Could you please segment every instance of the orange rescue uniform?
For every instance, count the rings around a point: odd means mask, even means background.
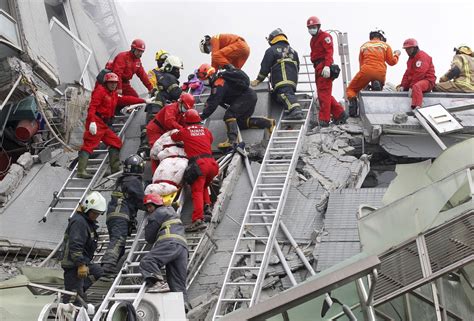
[[[221,68],[225,65],[230,64],[239,69],[241,69],[245,63],[248,58],[250,53],[250,49],[245,40],[241,37],[237,35],[231,34],[219,34],[211,38],[210,42],[212,53],[211,63],[212,67],[217,69]]]

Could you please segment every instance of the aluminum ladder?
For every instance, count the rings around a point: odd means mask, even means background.
[[[92,154],[98,154],[98,158],[89,158],[87,170],[89,172],[94,172],[94,176],[90,179],[85,179],[76,177],[78,165],[77,163],[59,191],[53,194],[53,199],[41,220],[38,222],[46,222],[49,214],[53,212],[62,213],[67,213],[70,217],[74,214],[82,200],[96,182],[98,182],[104,173],[108,159],[108,149],[96,149]],[[129,116],[115,116],[114,120],[127,120],[123,123],[115,123],[112,125],[114,129],[119,130],[118,136],[122,138],[129,125],[134,118],[138,110],[135,108]]]
[[[306,118],[302,120],[286,120],[280,119],[276,128],[271,135],[262,164],[253,189],[234,248],[212,319],[217,320],[240,306],[251,306],[258,302],[262,284],[265,277],[265,272],[275,241],[281,214],[284,208],[292,175],[295,169],[303,139],[309,122],[312,98],[301,98],[300,102],[310,106],[302,109]],[[246,251],[249,242],[259,241],[265,244],[265,251]],[[253,274],[257,276],[255,282],[242,282],[238,280],[242,274]],[[251,265],[239,265],[245,257],[250,257]],[[246,293],[251,293],[247,297],[241,293],[239,298],[240,287],[246,287]],[[307,94],[312,90],[305,90],[296,94]],[[237,279],[232,275],[238,273]]]

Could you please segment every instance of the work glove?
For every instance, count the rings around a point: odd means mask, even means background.
[[[251,86],[254,87],[258,86],[259,83],[260,85],[260,81],[256,79],[257,80],[252,80],[250,83]]]
[[[408,91],[408,97],[411,98],[412,96],[412,91],[411,87]]]
[[[89,269],[88,266],[83,264],[84,265],[80,265],[77,270],[77,277],[81,279],[83,279],[87,277],[89,273]]]
[[[95,122],[91,122],[89,126],[89,131],[91,135],[96,135],[97,133],[97,126]]]
[[[400,85],[399,84],[396,88],[396,91],[399,92],[403,92],[404,90],[404,88]]]
[[[399,57],[401,55],[401,51],[399,50],[395,50],[394,53],[394,55]]]
[[[324,78],[329,78],[330,76],[330,68],[329,66],[325,66],[322,70],[321,75]]]
[[[122,89],[117,89],[117,93],[118,95],[122,95]]]
[[[144,99],[146,104],[150,104],[154,102],[154,99],[152,98],[146,98]]]

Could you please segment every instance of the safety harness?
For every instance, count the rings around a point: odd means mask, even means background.
[[[165,221],[161,226],[158,232],[158,237],[157,241],[161,241],[167,239],[173,238],[178,239],[182,241],[187,245],[187,243],[186,239],[182,236],[178,234],[171,233],[170,229],[171,225],[176,225],[180,224],[181,225],[183,224],[181,220],[179,219],[170,219],[172,220]],[[165,231],[165,234],[160,235],[161,231]]]

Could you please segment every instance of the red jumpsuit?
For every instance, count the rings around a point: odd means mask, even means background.
[[[333,41],[330,34],[321,30],[314,36],[313,35],[310,42],[311,52],[311,60],[314,65],[318,99],[320,104],[319,119],[321,121],[329,122],[332,114],[334,119],[338,119],[343,115],[344,109],[335,99],[332,95],[332,84],[333,80],[330,78],[325,78],[321,76],[322,69],[326,66],[330,66],[333,62]]]
[[[214,178],[218,173],[219,170],[216,162],[212,156],[211,146],[213,139],[211,132],[205,127],[199,124],[193,124],[183,128],[176,133],[171,135],[171,138],[176,141],[182,141],[184,144],[184,149],[189,159],[196,157],[196,161],[203,174],[191,185],[193,205],[192,222],[194,222],[199,219],[204,220],[204,204],[211,204],[208,188]]]
[[[85,126],[85,131],[83,137],[83,143],[81,150],[85,151],[91,155],[93,151],[102,141],[107,145],[115,148],[120,149],[122,145],[120,138],[114,133],[107,123],[111,121],[115,113],[116,106],[121,106],[146,102],[143,99],[131,96],[118,96],[117,91],[111,91],[99,84],[92,93]],[[89,129],[90,122],[95,122],[97,127],[97,131],[96,135],[90,134]]]
[[[423,92],[428,92],[432,90],[435,84],[436,80],[435,72],[431,57],[426,52],[419,50],[414,56],[409,58],[407,62],[407,69],[404,74],[401,85],[405,90],[412,88],[412,108],[417,107],[421,107],[423,99]]]
[[[162,135],[170,130],[175,129],[182,129],[185,124],[184,122],[183,115],[179,110],[179,105],[178,101],[173,103],[169,104],[162,108],[146,126],[146,132],[148,139],[150,148],[152,148],[154,144]],[[151,161],[152,169],[152,173],[154,173],[159,164],[159,161],[152,159]]]
[[[250,49],[248,45],[245,40],[241,37],[237,35],[229,34],[218,34],[220,35],[213,36],[210,41],[212,53],[211,64],[214,68],[218,69],[222,67],[227,64],[232,64],[235,68],[241,69],[245,63],[248,58],[250,53]]]
[[[147,74],[144,69],[141,62],[140,58],[136,58],[131,51],[126,51],[118,54],[115,58],[113,62],[113,68],[112,72],[118,75],[119,79],[118,85],[118,89],[122,89],[122,95],[127,96],[132,96],[139,97],[135,90],[130,86],[130,81],[135,73],[141,80],[144,85],[149,91],[153,89],[153,87],[148,78]]]

